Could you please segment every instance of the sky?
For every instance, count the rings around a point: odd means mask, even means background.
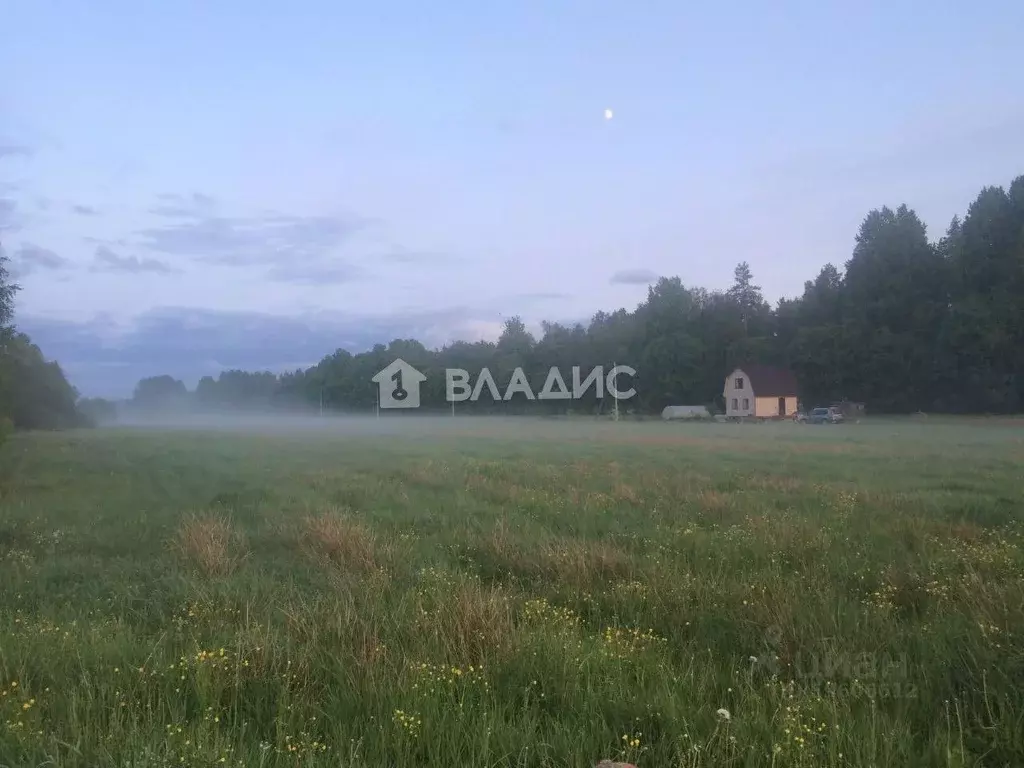
[[[987,0],[970,7],[951,1],[698,3],[528,0],[512,3],[290,0],[284,3],[94,0],[0,0],[0,239],[20,285],[16,321],[86,396],[125,397],[140,377],[168,373],[187,382],[231,368],[281,371],[312,365],[339,347],[359,351],[395,338],[418,338],[429,346],[498,336],[503,319],[518,314],[535,330],[540,321],[584,322],[598,310],[634,309],[660,275],[713,290],[728,288],[736,263],[747,260],[768,301],[797,296],[827,262],[842,268],[868,210],[905,203],[918,212],[935,240],[985,185],[1007,185],[1024,170],[1024,73],[1018,52],[1024,5],[1016,0]]]

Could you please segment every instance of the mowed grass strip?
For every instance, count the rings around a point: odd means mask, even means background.
[[[590,766],[605,758],[648,766],[1016,766],[1024,764],[1024,570],[1018,438],[1012,430],[970,422],[888,422],[818,429],[792,425],[609,425],[492,429],[474,419],[456,435],[439,432],[435,439],[121,431],[19,436],[3,449],[0,494],[0,765],[377,766],[381,765]]]

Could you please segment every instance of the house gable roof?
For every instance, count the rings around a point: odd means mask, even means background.
[[[798,386],[795,375],[788,369],[756,364],[750,365],[738,366],[736,370],[741,371],[748,377],[752,389],[757,397],[797,396]]]

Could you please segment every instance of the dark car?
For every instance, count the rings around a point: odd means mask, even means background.
[[[812,410],[809,415],[807,421],[812,424],[834,424],[843,421],[843,415],[837,408],[829,407],[820,407]]]

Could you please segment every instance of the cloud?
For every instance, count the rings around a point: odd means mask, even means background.
[[[462,261],[460,257],[450,254],[439,252],[409,250],[402,248],[396,248],[372,257],[376,261],[388,262],[398,264],[423,264],[452,263]]]
[[[166,373],[181,379],[192,388],[202,375],[215,375],[224,369],[285,371],[312,365],[341,347],[355,353],[398,338],[415,338],[432,348],[459,339],[477,339],[481,328],[495,324],[492,312],[463,307],[434,310],[402,310],[386,316],[346,313],[313,313],[286,316],[170,307],[149,311],[124,328],[101,316],[82,324],[43,317],[19,317],[19,327],[31,336],[48,358],[58,360],[71,382],[87,396],[128,397],[139,378]]]
[[[170,274],[178,271],[161,261],[153,258],[140,258],[136,256],[121,256],[105,245],[100,245],[96,249],[92,271],[120,272],[133,273],[149,273]]]
[[[71,266],[71,262],[53,251],[31,243],[24,243],[15,251],[11,261],[11,272],[16,277],[24,277],[32,273],[43,270],[54,271],[64,270]]]
[[[15,200],[11,198],[0,197],[0,231],[7,230],[12,230],[17,229],[15,212],[17,207]]]
[[[321,259],[365,226],[366,220],[340,216],[294,216],[271,213],[250,217],[235,217],[219,215],[217,202],[211,197],[197,193],[188,197],[166,194],[159,196],[161,204],[150,209],[150,213],[170,221],[162,225],[140,230],[141,246],[155,252],[223,265],[284,264]]]
[[[99,211],[94,207],[86,205],[74,204],[72,207],[72,211],[77,214],[85,216],[94,216],[99,215]]]
[[[128,247],[129,245],[128,241],[124,238],[116,239],[99,238],[91,236],[83,236],[82,240],[87,243],[91,244],[104,245],[108,246],[113,245],[120,247]]]
[[[0,143],[0,159],[7,157],[19,157],[17,156],[27,157],[31,156],[33,153],[32,149],[24,145],[10,144],[4,144]]]
[[[500,135],[507,136],[512,136],[518,134],[520,131],[521,127],[519,123],[511,118],[506,117],[497,121],[494,125],[495,129]]]
[[[613,274],[610,280],[611,284],[616,284],[639,285],[652,283],[658,280],[658,274],[650,270],[641,268],[621,270]]]
[[[555,300],[565,300],[571,298],[570,294],[558,292],[530,292],[525,293],[514,294],[507,298],[512,301],[529,302],[539,302]]]
[[[159,216],[174,218],[192,218],[212,214],[217,205],[213,197],[199,193],[194,193],[188,196],[170,193],[163,193],[156,196],[161,203],[149,209],[150,213]]]
[[[307,283],[322,285],[347,283],[361,278],[366,274],[360,267],[346,263],[336,262],[321,264],[301,264],[287,263],[279,265],[270,270],[267,275],[270,279],[280,282]]]

